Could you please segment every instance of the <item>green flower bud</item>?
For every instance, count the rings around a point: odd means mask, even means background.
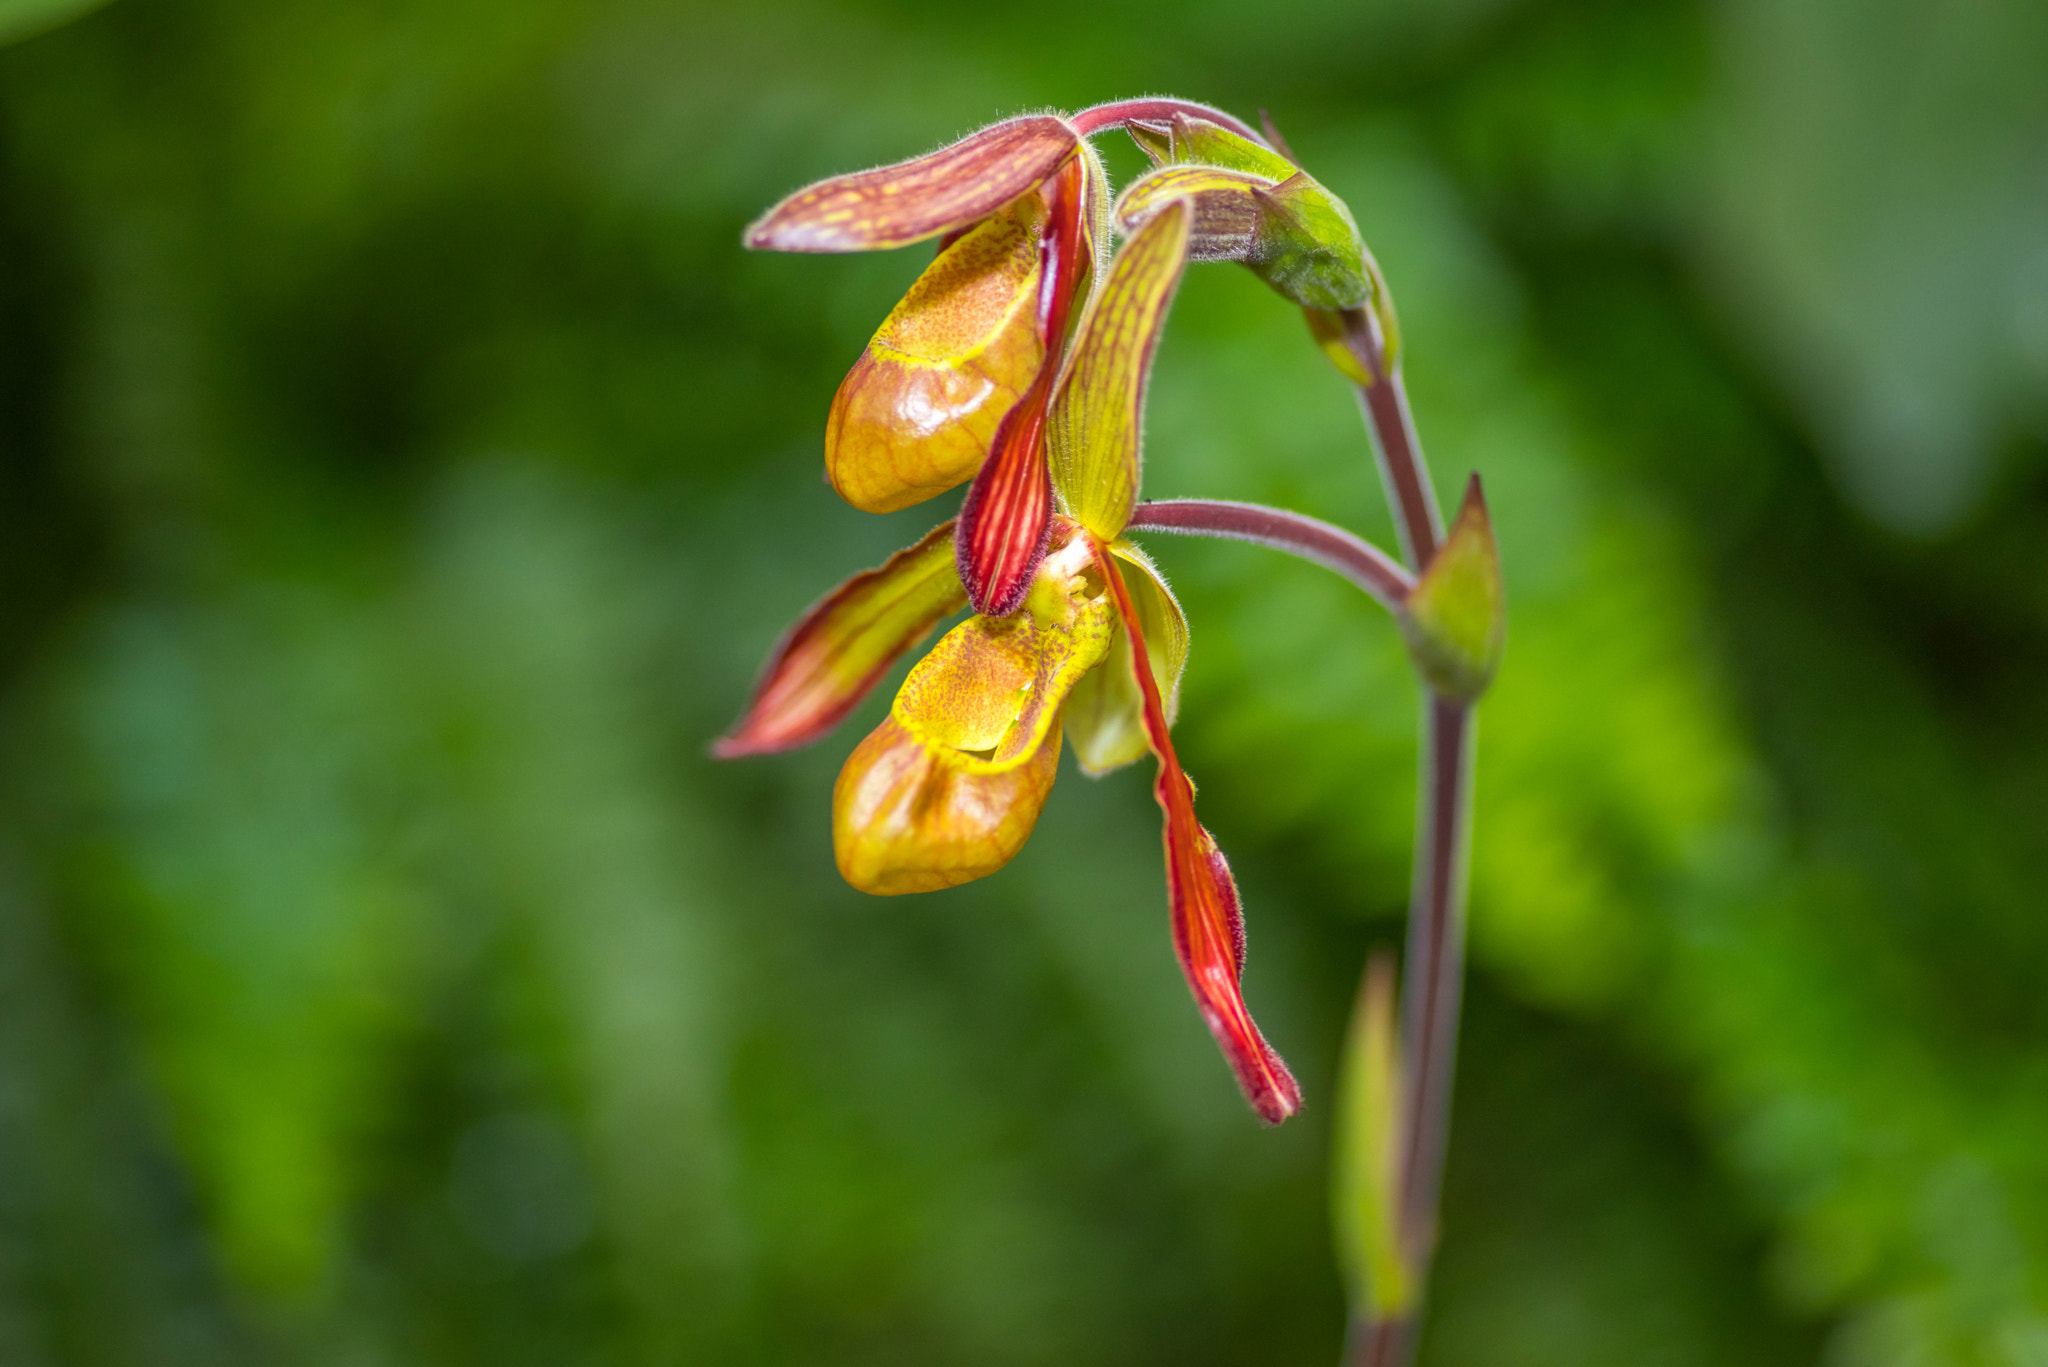
[[[1482,695],[1496,673],[1504,646],[1506,621],[1504,588],[1495,541],[1477,475],[1473,476],[1454,524],[1409,596],[1401,624],[1413,659],[1431,688],[1445,698],[1470,702]]]
[[[1132,135],[1159,166],[1127,189],[1116,210],[1120,225],[1129,232],[1174,198],[1187,198],[1195,204],[1195,233],[1190,260],[1239,260],[1284,297],[1307,308],[1334,310],[1365,306],[1374,296],[1374,281],[1359,231],[1344,203],[1282,155],[1206,120],[1179,115],[1163,127],[1131,124]]]

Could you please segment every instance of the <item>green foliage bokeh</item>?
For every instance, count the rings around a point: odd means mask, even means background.
[[[1150,5],[478,0],[122,0],[59,28],[78,5],[0,4],[0,179],[0,1361],[8,1364],[1321,1363],[1335,1359],[1343,1317],[1322,1212],[1333,1054],[1366,948],[1398,935],[1407,877],[1417,700],[1392,626],[1340,581],[1243,546],[1152,539],[1195,629],[1179,738],[1249,906],[1251,1005],[1306,1084],[1310,1109],[1276,1133],[1250,1120],[1184,993],[1167,940],[1156,814],[1143,776],[1062,777],[1032,845],[1002,875],[951,893],[874,901],[837,881],[826,822],[833,773],[883,698],[812,752],[727,766],[706,758],[777,633],[809,600],[947,514],[856,515],[819,482],[822,421],[835,383],[923,257],[750,258],[739,226],[806,178],[907,155],[1012,111],[1162,90],[1277,118],[1315,175],[1350,203],[1399,301],[1416,416],[1444,493],[1483,473],[1509,579],[1510,645],[1480,727],[1470,1005],[1428,1364],[2034,1364],[2048,1361],[2048,992],[2048,11],[2017,3],[1935,9],[1889,0],[1489,0]],[[1242,270],[1190,272],[1152,386],[1146,493],[1261,499],[1390,536],[1357,413],[1293,313]]]

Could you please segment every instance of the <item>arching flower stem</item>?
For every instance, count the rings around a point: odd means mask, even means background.
[[[1428,563],[1443,535],[1443,521],[1420,446],[1397,364],[1388,364],[1386,343],[1377,319],[1368,308],[1343,309],[1344,342],[1373,382],[1358,387],[1360,404],[1373,440],[1407,564],[1417,572]]]
[[[1162,97],[1133,99],[1111,102],[1085,109],[1070,117],[1069,122],[1083,137],[1128,123],[1164,123],[1179,115],[1203,119],[1226,128],[1239,136],[1263,145],[1267,139],[1242,121],[1226,112],[1194,102]]]
[[[1351,582],[1389,610],[1398,612],[1415,583],[1415,577],[1390,556],[1345,529],[1290,511],[1240,502],[1189,499],[1145,502],[1134,507],[1130,525],[1132,530],[1152,530],[1244,541],[1271,547],[1324,566]]]

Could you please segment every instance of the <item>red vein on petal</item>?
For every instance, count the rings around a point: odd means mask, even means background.
[[[1047,549],[1050,531],[1051,482],[1043,451],[1047,388],[1044,378],[1054,365],[1049,358],[1039,378],[1000,423],[988,458],[970,488],[959,515],[956,542],[957,570],[977,613],[1006,617],[1022,604],[1034,574]]]
[[[1065,349],[1067,327],[1084,260],[1085,237],[1082,220],[1085,172],[1079,157],[1070,160],[1052,183],[1051,210],[1041,244],[1043,263],[1039,318],[1047,352],[1032,385],[999,425],[988,458],[970,488],[959,515],[956,548],[959,575],[978,613],[1004,617],[1020,607],[1049,541],[1052,494],[1044,447],[1044,426],[1049,398]]]
[[[1277,1125],[1299,1110],[1300,1088],[1280,1057],[1263,1038],[1244,1003],[1240,982],[1244,958],[1242,907],[1228,864],[1210,833],[1196,819],[1192,786],[1178,762],[1134,604],[1112,555],[1097,541],[1096,558],[1112,590],[1131,648],[1131,667],[1142,694],[1144,724],[1160,767],[1154,794],[1165,815],[1164,839],[1175,948],[1198,1007],[1252,1107],[1265,1123]]]

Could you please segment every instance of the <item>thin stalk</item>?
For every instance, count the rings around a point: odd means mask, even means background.
[[[1321,565],[1341,575],[1391,611],[1398,613],[1415,583],[1414,577],[1391,557],[1347,530],[1297,513],[1253,504],[1211,500],[1162,500],[1136,505],[1129,527],[1245,541],[1279,549]]]
[[[1411,1267],[1425,1269],[1433,1252],[1461,1002],[1465,928],[1465,876],[1468,850],[1472,715],[1468,705],[1431,697],[1426,706],[1421,806],[1405,972],[1410,988],[1404,1005],[1403,1036],[1411,1090],[1403,1117],[1406,1130],[1401,1186],[1402,1236]]]
[[[1401,1318],[1353,1321],[1343,1357],[1345,1367],[1404,1367],[1412,1361],[1426,1290],[1427,1272],[1434,1250],[1462,994],[1473,733],[1472,707],[1433,696],[1425,704],[1416,851],[1406,958],[1402,1030],[1404,1083],[1398,1210],[1402,1255],[1412,1277],[1415,1299]]]
[[[1373,440],[1380,470],[1394,514],[1406,562],[1419,573],[1433,555],[1443,536],[1443,524],[1397,365],[1388,365],[1379,322],[1368,310],[1357,308],[1343,311],[1347,343],[1374,382],[1359,388],[1359,402]]]
[[[1069,116],[1069,123],[1084,136],[1129,122],[1164,123],[1179,115],[1202,119],[1219,125],[1254,143],[1263,144],[1266,140],[1260,133],[1229,113],[1198,103],[1170,98],[1139,98],[1097,105]]]
[[[1402,1030],[1403,1097],[1398,1232],[1416,1298],[1400,1319],[1356,1323],[1344,1349],[1346,1367],[1406,1367],[1413,1359],[1434,1248],[1462,992],[1473,734],[1471,707],[1431,694],[1426,698],[1419,784],[1415,863],[1408,923]],[[1396,363],[1390,358],[1376,317],[1365,309],[1344,312],[1346,342],[1372,380],[1359,395],[1407,562],[1419,575],[1442,542],[1443,524]]]

